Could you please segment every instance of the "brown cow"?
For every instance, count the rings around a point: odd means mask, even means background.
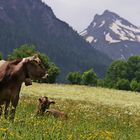
[[[4,62],[4,61],[0,63],[0,116],[2,113],[2,107],[1,105],[5,104],[5,108],[4,115],[6,119],[8,116],[8,109],[10,102],[12,107],[10,113],[10,119],[14,120],[15,113],[19,98],[19,94],[21,87],[22,83],[25,82],[25,84],[29,85],[31,84],[29,79],[37,79],[42,77],[46,74],[45,69],[42,65],[40,60],[37,55],[34,55],[34,56],[21,59],[19,59],[12,61],[8,61]]]

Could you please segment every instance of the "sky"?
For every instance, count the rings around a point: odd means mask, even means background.
[[[116,13],[122,17],[126,19],[135,25],[139,27],[140,27],[140,0],[41,0],[51,7],[54,13],[57,17],[63,21],[67,22],[73,29],[78,31],[79,32],[83,30],[92,22],[95,15],[96,14],[102,14],[105,10],[109,10]]]

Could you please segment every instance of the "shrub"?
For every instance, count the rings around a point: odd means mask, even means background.
[[[93,69],[91,69],[83,73],[82,78],[82,83],[86,85],[92,85],[90,86],[97,85],[97,78],[96,74]]]
[[[134,91],[140,91],[140,83],[135,80],[132,80],[130,84],[131,90]]]
[[[140,70],[139,70],[135,72],[135,77],[136,81],[140,82]]]
[[[12,53],[13,54],[8,55],[8,60],[13,60],[17,58],[22,58],[31,56],[35,54],[36,53],[37,53],[35,49],[35,46],[33,45],[23,44],[25,45],[21,45],[21,47],[17,48],[14,49]]]
[[[116,85],[116,88],[122,90],[130,90],[130,82],[128,80],[124,79],[119,79]]]
[[[53,63],[49,64],[48,72],[47,70],[48,75],[47,79],[44,79],[43,82],[50,83],[55,83],[56,81],[56,79],[60,73],[60,69]]]
[[[101,79],[98,79],[97,82],[97,86],[101,87],[105,87],[105,80]]]
[[[67,76],[67,80],[72,84],[81,84],[81,78],[82,80],[80,72],[70,72]]]
[[[119,79],[128,79],[128,65],[126,61],[122,60],[116,60],[112,62],[107,71],[106,77],[106,81],[108,82],[106,82],[108,87],[113,88],[115,88],[117,83]]]

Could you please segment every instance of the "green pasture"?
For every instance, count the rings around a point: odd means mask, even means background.
[[[69,85],[49,84],[41,84],[33,83],[33,85],[28,87],[23,86],[20,95],[20,100],[18,105],[15,119],[14,123],[7,120],[6,121],[2,115],[0,122],[0,140],[63,140],[124,140],[140,140],[140,94],[138,93],[108,89],[84,86]],[[51,108],[58,109],[67,113],[68,115],[68,119],[57,119],[47,115],[41,116],[37,116],[36,113],[38,102],[38,98],[43,96],[47,96],[51,99],[55,100],[56,104],[51,106]]]

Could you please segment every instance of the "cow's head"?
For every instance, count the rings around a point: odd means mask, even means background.
[[[44,77],[45,78],[48,76],[44,66],[42,65],[41,61],[38,56],[39,55],[35,55],[31,57],[24,58],[23,61],[25,64],[26,71],[28,74],[29,78],[36,79]]]

